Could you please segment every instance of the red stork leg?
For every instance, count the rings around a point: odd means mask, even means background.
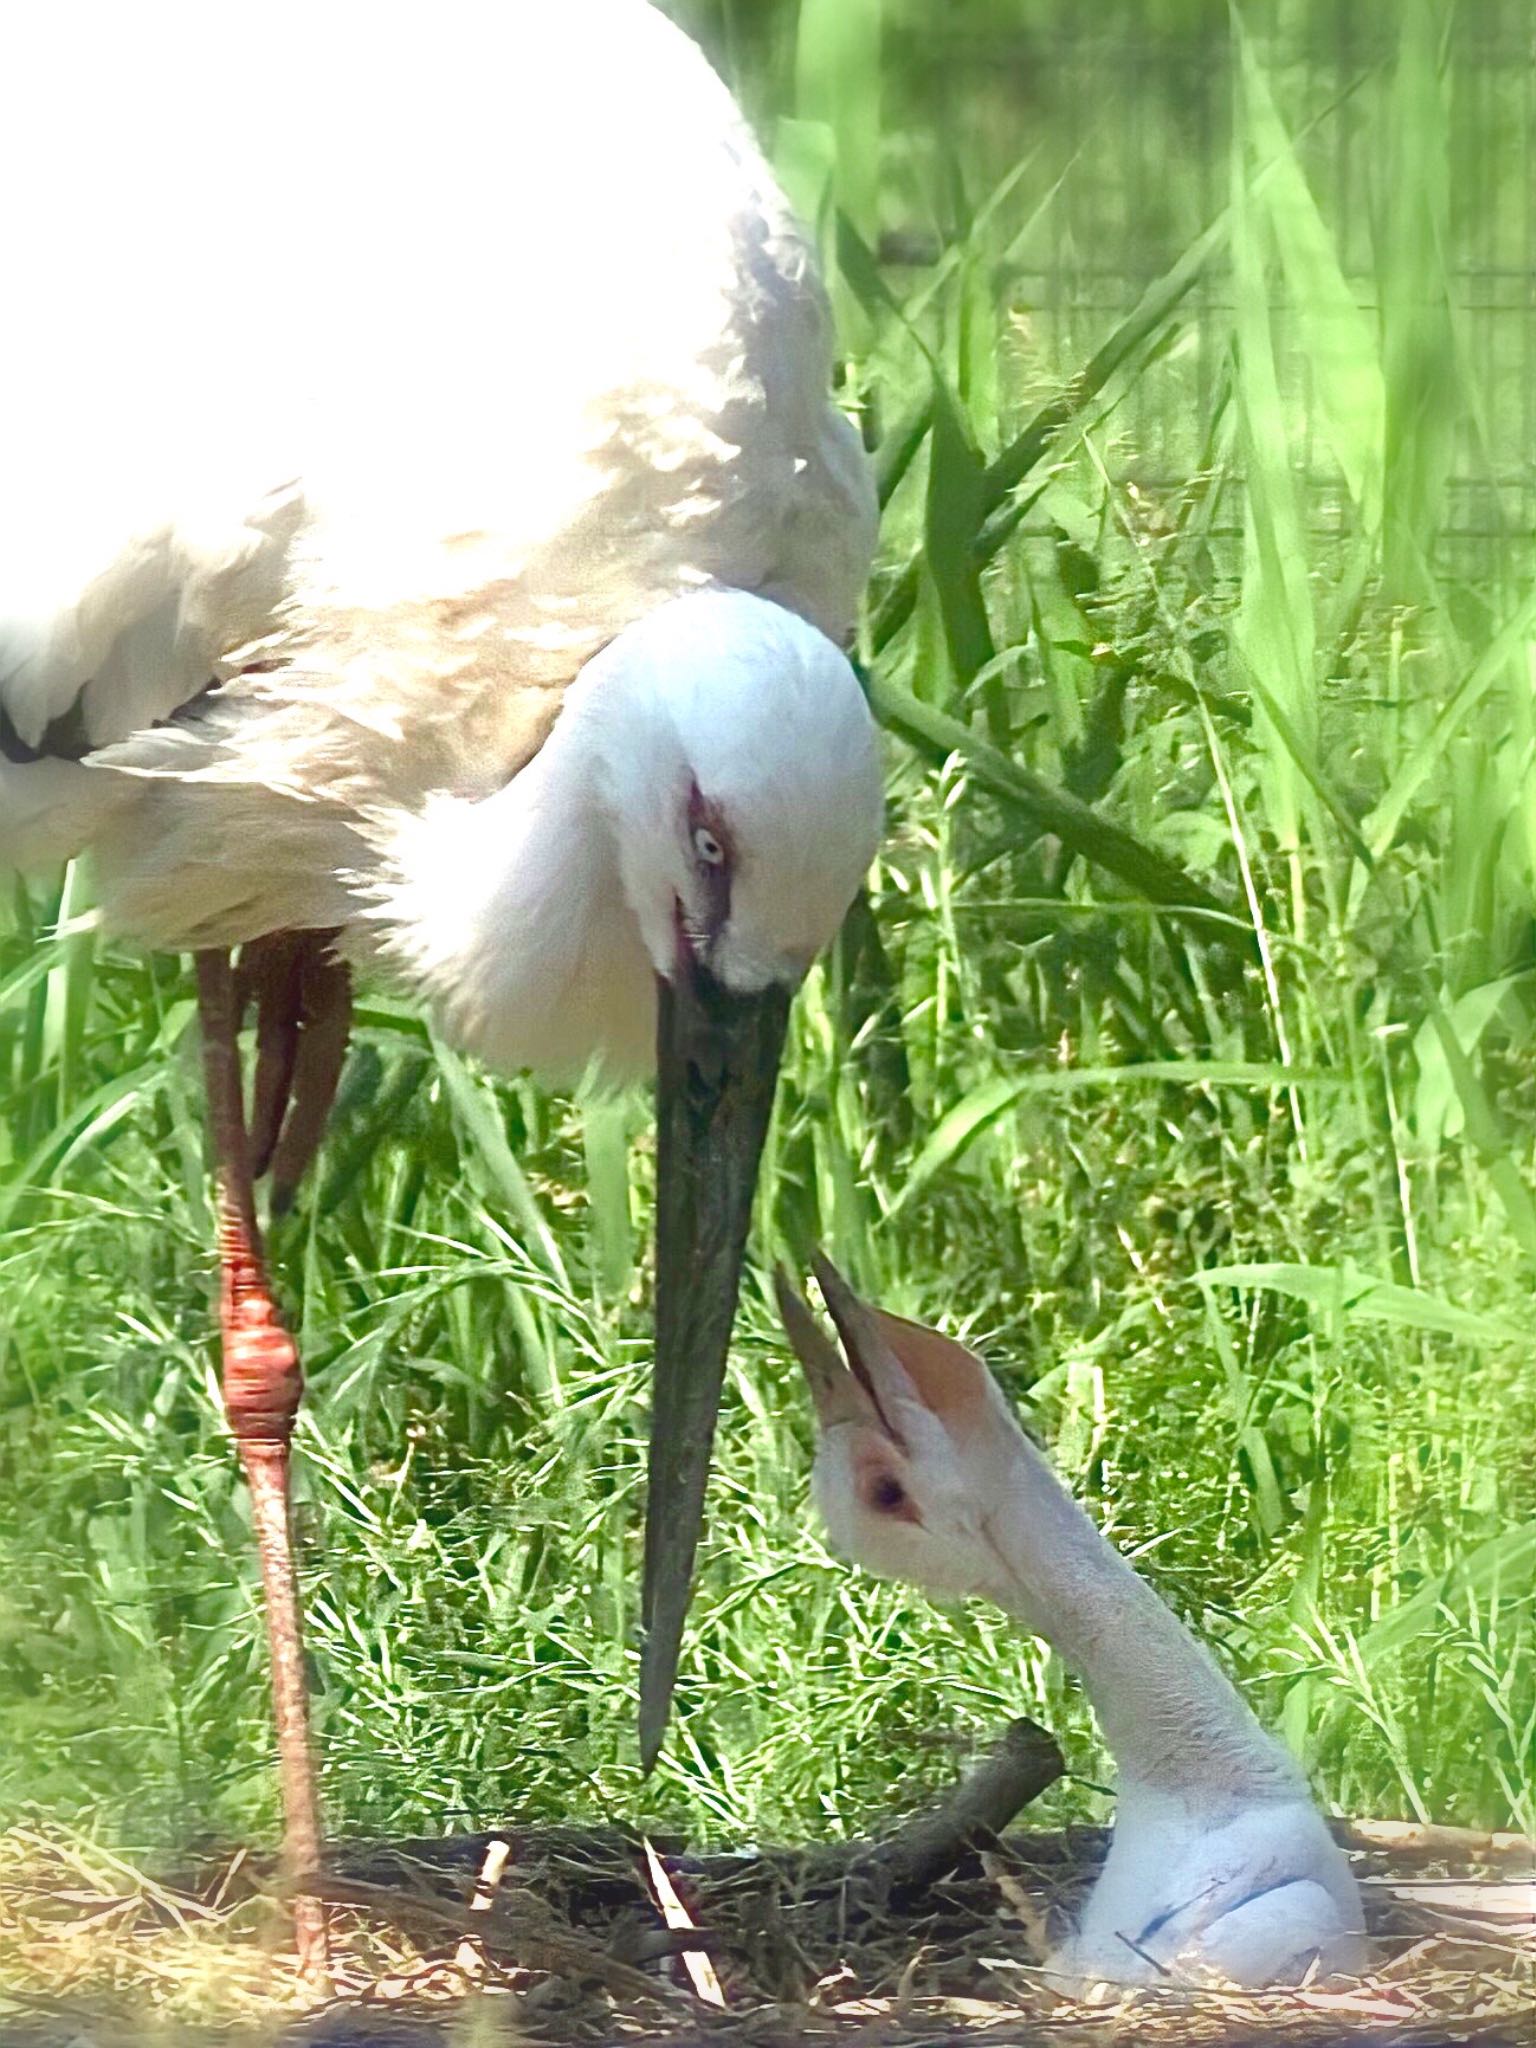
[[[292,1546],[290,1499],[290,1441],[303,1387],[297,1349],[281,1322],[268,1279],[256,1214],[238,1049],[240,1006],[231,961],[224,951],[203,951],[196,958],[206,1084],[217,1176],[224,1404],[249,1486],[262,1572],[285,1824],[284,1861],[288,1878],[299,1887],[320,1867],[319,1809],[303,1652],[301,1607]],[[322,1902],[299,1891],[294,1900],[295,1933],[302,1973],[319,1984],[329,1983],[328,1927]]]
[[[351,1025],[351,983],[348,967],[329,953],[330,933],[306,935],[299,963],[298,989],[299,1031],[289,1084],[289,1105],[270,1155],[272,1215],[285,1215],[321,1141],[341,1076]]]
[[[290,1099],[299,1046],[302,1005],[302,962],[305,934],[276,933],[243,947],[234,977],[237,1029],[251,1000],[257,1005],[255,1075],[246,1127],[248,1166],[253,1183],[268,1172]]]

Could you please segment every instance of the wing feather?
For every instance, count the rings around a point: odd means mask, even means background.
[[[57,0],[49,8],[0,10],[0,70],[8,80],[0,175],[0,239],[17,357],[0,390],[0,764],[0,864],[36,848],[45,756],[106,748],[72,778],[84,833],[110,815],[120,872],[151,839],[162,904],[228,835],[210,822],[214,783],[301,795],[316,839],[285,817],[293,874],[343,854],[326,808],[506,780],[580,661],[665,595],[709,579],[775,596],[840,637],[850,627],[872,549],[872,498],[855,435],[828,400],[828,315],[805,240],[725,90],[691,43],[642,0],[442,0],[429,11],[277,0],[253,10],[147,0],[124,10]],[[182,812],[153,778],[197,780]],[[241,918],[284,918],[280,892]],[[143,920],[174,940],[171,913]]]

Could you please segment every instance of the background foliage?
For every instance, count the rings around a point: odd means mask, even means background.
[[[1536,1389],[1528,1312],[1536,1245],[1534,313],[1536,30],[1519,2],[1220,6],[1213,0],[701,0],[679,9],[733,80],[824,241],[847,349],[842,388],[877,453],[887,528],[861,649],[889,736],[890,842],[838,949],[801,998],[758,1211],[760,1258],[821,1238],[882,1300],[982,1343],[1075,1483],[1175,1605],[1208,1632],[1342,1809],[1533,1826]],[[1023,1706],[1060,1729],[1076,1772],[1054,1810],[1097,1811],[1108,1765],[1061,1669],[984,1610],[945,1616],[830,1562],[805,1509],[809,1423],[756,1276],[748,1285],[676,1739],[659,1775],[639,1783],[632,1732],[652,1141],[644,1098],[582,1102],[470,1070],[397,1003],[370,997],[324,1166],[278,1246],[311,1376],[299,1471],[328,1804],[338,1827],[421,1830],[520,1811],[666,1817],[730,1839],[852,1830],[953,1767],[955,1748]],[[198,1080],[188,980],[91,932],[86,876],[14,890],[0,974],[0,1808],[72,1817],[138,1846],[272,1827],[275,1801],[247,1512],[218,1416]]]

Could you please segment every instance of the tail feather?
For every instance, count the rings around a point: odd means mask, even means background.
[[[0,873],[33,870],[73,858],[94,837],[127,794],[121,783],[72,761],[42,760],[20,766],[0,759]]]

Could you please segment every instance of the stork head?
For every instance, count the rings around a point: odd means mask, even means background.
[[[780,1311],[812,1392],[820,1432],[812,1488],[834,1550],[879,1576],[913,1584],[939,1599],[978,1596],[1009,1605],[1011,1571],[996,1549],[992,1528],[1015,1488],[1022,1434],[1007,1399],[974,1353],[940,1332],[872,1308],[860,1299],[823,1255],[813,1267],[843,1349],[832,1343],[782,1273],[775,1278]]]
[[[826,635],[777,604],[741,592],[703,588],[670,600],[617,634],[572,680],[544,746],[505,786],[479,798],[442,792],[414,809],[390,808],[373,827],[377,872],[362,882],[374,901],[374,953],[431,1003],[444,1033],[496,1066],[578,1076],[594,1057],[613,1071],[634,1070],[655,1050],[658,1109],[656,1352],[645,1568],[641,1751],[649,1763],[665,1732],[747,1230],[792,991],[836,932],[877,848],[883,806],[875,727],[850,664]]]
[[[759,1158],[771,1108],[791,995],[816,955],[833,937],[876,851],[883,808],[874,724],[848,660],[824,634],[776,604],[739,592],[704,590],[676,599],[625,631],[584,670],[582,708],[601,805],[609,820],[622,889],[650,964],[657,992],[658,1197],[656,1344],[645,1565],[640,1747],[648,1764],[665,1729],[701,1520],[704,1492]]]
[[[881,777],[874,724],[854,672],[840,649],[818,629],[776,603],[739,591],[709,588],[676,597],[624,630],[582,670],[582,715],[595,766],[599,800],[611,823],[623,890],[656,977],[670,987],[704,978],[735,997],[795,987],[837,930],[878,844],[882,813]]]

